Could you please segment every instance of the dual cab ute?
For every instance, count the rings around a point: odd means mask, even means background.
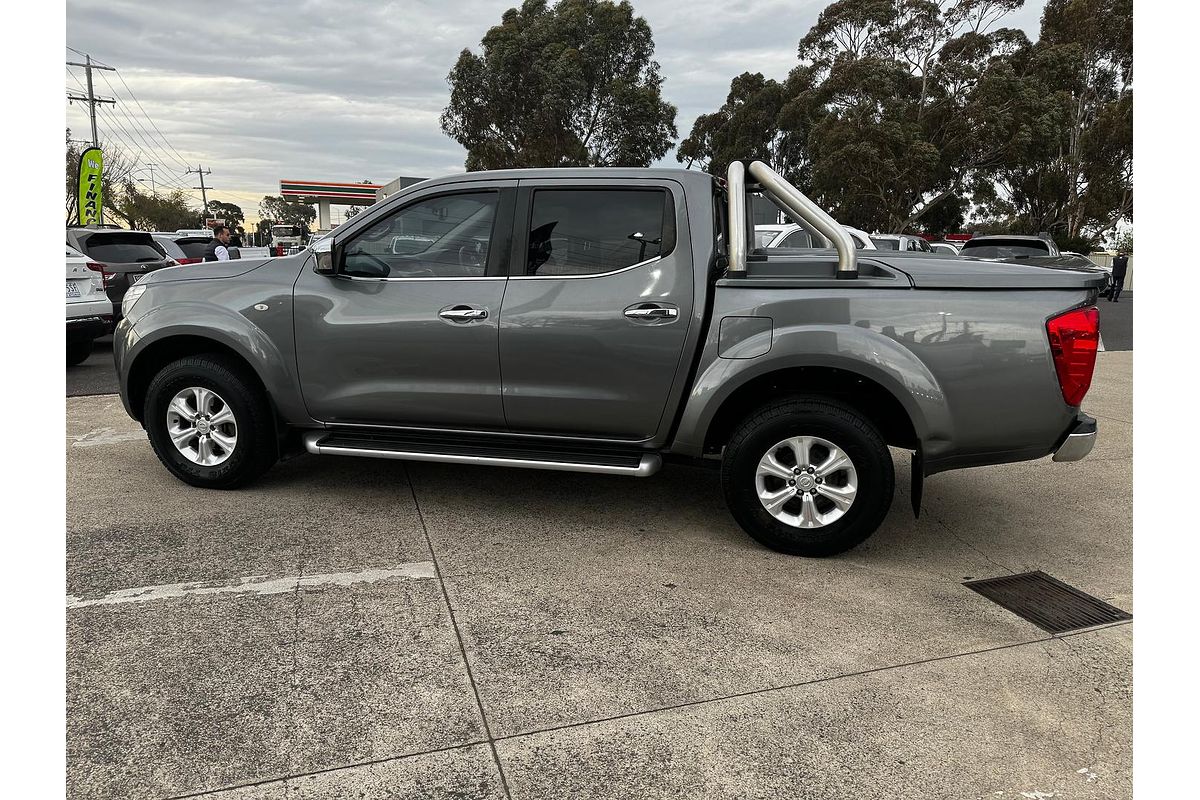
[[[881,524],[894,494],[891,446],[913,453],[913,508],[918,512],[923,478],[950,469],[1042,458],[1079,460],[1091,450],[1097,423],[1079,410],[1090,383],[1098,340],[1097,291],[1103,280],[1087,272],[856,249],[846,230],[763,163],[733,163],[724,181],[696,171],[655,169],[547,169],[469,173],[420,183],[370,208],[297,256],[202,264],[156,271],[129,290],[113,345],[123,400],[168,471],[195,487],[228,488],[245,485],[290,451],[648,476],[667,458],[719,461],[724,496],[734,517],[758,542],[782,552],[812,556],[835,554],[861,542]],[[763,194],[829,247],[804,251],[754,250],[747,196]]]

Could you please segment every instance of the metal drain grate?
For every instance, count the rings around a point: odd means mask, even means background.
[[[1040,571],[1023,574],[963,582],[964,585],[1048,632],[1056,634],[1132,619],[1132,615],[1062,582]]]

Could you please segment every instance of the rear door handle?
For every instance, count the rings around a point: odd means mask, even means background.
[[[473,320],[484,319],[488,317],[488,312],[485,308],[483,309],[462,305],[458,305],[442,309],[439,313],[439,317],[454,322],[468,322]]]
[[[651,304],[641,304],[625,309],[624,314],[627,318],[638,321],[672,320],[679,316],[679,310],[674,307],[662,306]]]

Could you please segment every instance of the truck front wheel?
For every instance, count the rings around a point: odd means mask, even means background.
[[[754,412],[736,428],[726,447],[722,465],[722,485],[726,502],[734,518],[752,538],[769,548],[788,554],[815,557],[829,556],[849,550],[868,538],[880,526],[891,504],[894,488],[894,472],[890,453],[881,435],[869,421],[845,406],[821,398],[795,397],[774,402]]]
[[[277,459],[278,453],[274,421],[268,400],[241,364],[221,354],[206,354],[183,358],[167,365],[153,378],[147,390],[144,417],[148,437],[158,458],[171,473],[186,483],[203,488],[227,489],[246,484],[265,472]]]

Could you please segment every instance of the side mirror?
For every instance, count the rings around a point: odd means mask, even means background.
[[[313,269],[317,274],[332,275],[337,275],[341,253],[341,248],[336,245],[332,235],[327,235],[313,245],[313,249],[316,261]]]

